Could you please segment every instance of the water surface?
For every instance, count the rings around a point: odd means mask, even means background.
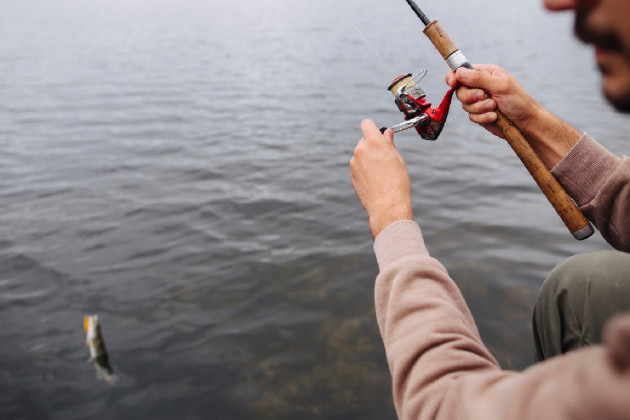
[[[0,7],[0,241],[0,389],[0,418],[72,419],[99,418],[336,419],[394,419],[389,375],[373,311],[373,282],[377,272],[364,212],[350,185],[348,163],[360,134],[359,122],[368,116],[383,125],[401,121],[386,87],[396,75],[428,68],[425,89],[434,104],[443,96],[446,66],[420,31],[419,23],[403,1],[326,1],[110,0],[4,1]],[[408,164],[414,190],[414,211],[424,231],[430,252],[441,260],[462,289],[487,344],[505,369],[521,369],[533,362],[529,318],[538,287],[551,267],[572,254],[608,247],[599,235],[583,243],[573,240],[508,146],[471,123],[456,102],[440,140],[424,143],[411,132],[399,134],[396,141]],[[465,3],[450,0],[426,5],[427,15],[437,17],[473,62],[497,62],[510,70],[546,105],[617,153],[624,152],[625,120],[603,103],[590,51],[572,40],[570,16],[548,16],[538,3],[490,0]],[[98,312],[118,382],[113,387],[96,379],[84,342],[82,315]]]

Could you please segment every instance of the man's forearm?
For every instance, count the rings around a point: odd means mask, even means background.
[[[385,228],[376,239],[374,247],[380,271],[375,286],[375,300],[376,314],[391,374],[395,406],[400,420],[486,420],[490,419],[517,420],[557,419],[562,420],[630,420],[630,370],[613,364],[613,345],[595,346],[538,364],[521,373],[503,371],[482,342],[473,319],[461,294],[443,266],[428,254],[418,225],[410,221],[400,221]],[[620,328],[608,335],[611,343],[625,343],[628,336]],[[627,328],[630,317],[621,327]]]
[[[520,128],[530,144],[536,153],[541,159],[548,169],[552,169],[555,165],[563,159],[571,149],[579,140],[583,134],[575,128],[540,105],[536,111],[536,117],[529,123]]]

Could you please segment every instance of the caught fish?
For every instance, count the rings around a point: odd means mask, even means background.
[[[84,329],[86,333],[86,343],[90,352],[90,358],[88,361],[97,369],[97,377],[111,384],[115,383],[116,377],[110,364],[102,333],[97,315],[84,315]]]

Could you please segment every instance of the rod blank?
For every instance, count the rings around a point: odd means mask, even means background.
[[[424,24],[425,26],[430,24],[430,20],[422,11],[413,0],[406,0],[406,1],[415,13],[420,19]]]

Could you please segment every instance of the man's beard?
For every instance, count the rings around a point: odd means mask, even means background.
[[[630,94],[625,96],[617,98],[612,98],[606,94],[607,101],[618,111],[624,113],[630,114]]]
[[[622,42],[616,34],[612,32],[588,27],[586,23],[587,19],[587,13],[581,10],[577,10],[574,26],[575,35],[582,41],[589,44],[592,44],[603,49],[619,52],[624,52],[624,47]]]
[[[625,57],[626,62],[630,64],[630,52],[623,43],[621,39],[614,32],[592,28],[587,26],[587,11],[579,10],[576,13],[574,28],[575,35],[582,41],[586,43],[591,44],[600,49],[617,53]],[[618,111],[630,113],[630,91],[617,96],[605,93],[606,98]],[[600,71],[604,77],[607,73],[607,68],[600,66]]]

